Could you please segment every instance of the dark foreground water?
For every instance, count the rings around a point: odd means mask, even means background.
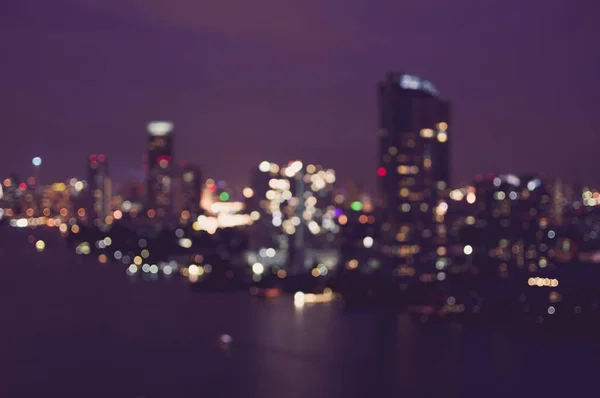
[[[62,241],[46,235],[47,249],[41,254],[26,240],[30,232],[0,229],[0,397],[246,397],[250,398],[389,397],[589,397],[598,395],[599,347],[585,342],[517,336],[457,326],[418,326],[405,315],[394,316],[371,313],[344,313],[336,303],[295,309],[290,298],[267,301],[254,300],[245,294],[193,294],[180,279],[145,282],[127,277],[122,266],[95,263],[67,252]],[[216,344],[221,333],[230,333],[235,341],[228,356]]]

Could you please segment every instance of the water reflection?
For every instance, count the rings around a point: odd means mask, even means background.
[[[121,269],[83,259],[67,251],[60,241],[44,236],[45,248],[41,254],[27,240],[27,234],[2,236],[0,250],[3,261],[0,268],[0,308],[3,318],[0,336],[0,396],[135,396],[280,397],[449,397],[594,396],[600,350],[597,346],[571,339],[550,340],[541,336],[513,335],[470,327],[423,323],[406,315],[366,312],[346,312],[337,302],[308,304],[296,309],[292,297],[269,300],[252,299],[248,294],[193,294],[183,279],[159,280],[154,283],[131,282]],[[224,355],[218,339],[224,333],[233,337],[229,355]]]
[[[338,371],[339,364],[336,360],[340,355],[336,329],[335,308],[329,303],[317,306],[307,305],[301,308],[295,307],[291,298],[286,297],[278,300],[254,301],[252,308],[252,320],[243,345],[236,346],[238,359],[246,363],[242,379],[247,385],[249,390],[255,392],[257,397],[282,396],[304,396],[315,395],[315,386],[319,386],[319,396],[336,396],[332,380]]]
[[[417,369],[414,365],[417,357],[417,346],[415,343],[418,333],[417,329],[409,315],[404,314],[396,318],[396,327],[399,332],[395,338],[396,347],[395,352],[396,361],[394,365],[394,374],[395,378],[394,389],[398,391],[405,391],[408,396],[416,396],[417,390]]]
[[[490,343],[491,353],[490,357],[491,359],[491,369],[494,378],[502,384],[505,384],[515,377],[515,354],[510,340],[506,334],[496,332],[491,335]]]
[[[380,396],[437,396],[441,393],[447,397],[459,396],[460,355],[462,346],[462,330],[455,328],[444,329],[441,333],[436,325],[421,325],[406,314],[381,314],[347,314],[347,327],[345,337],[348,343],[344,362],[358,364],[353,368],[348,366],[341,382],[345,383],[345,393],[349,396],[367,396],[373,394]],[[346,380],[353,380],[350,384]]]

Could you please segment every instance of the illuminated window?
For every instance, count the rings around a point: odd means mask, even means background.
[[[410,199],[411,201],[416,202],[423,201],[424,199],[424,194],[419,192],[412,192],[410,195]]]
[[[417,174],[419,170],[417,166],[411,166],[401,165],[397,167],[397,172],[402,175]]]
[[[434,135],[434,131],[431,129],[422,129],[420,132],[421,137],[426,138],[432,138]]]

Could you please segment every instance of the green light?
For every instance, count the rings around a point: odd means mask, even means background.
[[[222,202],[226,202],[230,199],[230,195],[226,192],[222,192],[219,196],[219,197]]]
[[[351,203],[350,207],[353,211],[357,211],[357,212],[362,210],[363,208],[363,204],[359,201],[355,201]]]

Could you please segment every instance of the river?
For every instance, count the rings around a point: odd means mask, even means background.
[[[289,297],[265,301],[251,298],[248,294],[193,294],[184,281],[178,278],[145,281],[127,276],[122,265],[101,264],[67,251],[63,241],[52,233],[34,232],[46,241],[46,249],[40,253],[27,239],[30,232],[2,227],[0,232],[0,397],[246,397],[250,398],[385,397],[580,397],[595,396],[600,348],[592,343],[570,339],[553,339],[488,331],[456,325],[420,325],[405,315],[393,315],[374,312],[345,312],[338,303],[317,304],[297,309]],[[218,344],[219,335],[230,334],[234,341],[226,352]]]

